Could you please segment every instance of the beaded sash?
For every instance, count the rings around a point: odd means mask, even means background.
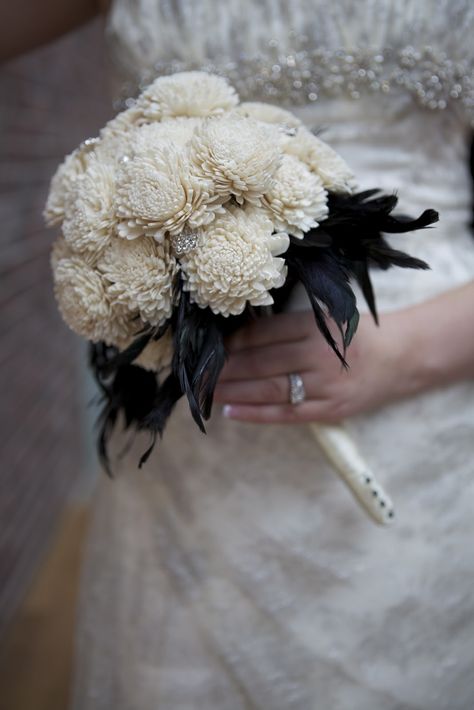
[[[339,96],[344,94],[355,100],[359,99],[367,92],[388,94],[403,90],[409,93],[420,105],[431,110],[443,110],[453,103],[459,104],[468,114],[470,123],[474,128],[474,73],[467,61],[459,62],[452,61],[443,53],[428,47],[418,50],[410,46],[400,50],[387,49],[375,52],[359,49],[350,53],[345,50],[306,49],[283,54],[278,52],[278,44],[274,40],[269,42],[269,52],[251,57],[241,56],[238,61],[207,61],[203,63],[189,62],[176,60],[157,62],[152,69],[143,72],[137,85],[129,82],[124,84],[121,90],[121,100],[117,107],[127,104],[127,98],[132,96],[158,75],[191,70],[203,70],[227,77],[243,100],[266,100],[282,105],[301,105],[314,102],[322,95]]]

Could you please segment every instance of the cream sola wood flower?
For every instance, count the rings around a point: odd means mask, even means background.
[[[264,196],[263,205],[267,210],[277,230],[286,231],[295,237],[302,238],[305,232],[317,226],[328,214],[327,199],[327,192],[323,187],[321,179],[313,173],[299,160],[291,155],[284,155],[280,166],[276,172],[272,186]]]
[[[266,123],[291,128],[297,128],[302,125],[301,120],[297,118],[294,114],[287,110],[269,103],[259,102],[243,102],[234,109],[233,113],[244,117],[251,118]]]
[[[238,203],[243,204],[244,200],[259,206],[263,194],[269,190],[280,162],[280,151],[271,131],[266,130],[264,125],[252,119],[233,115],[206,120],[202,127],[196,129],[190,144],[191,158],[200,174],[212,180],[218,193],[225,196],[233,195]]]
[[[61,315],[69,327],[75,332],[85,338],[94,342],[103,341],[110,345],[123,346],[134,334],[136,327],[128,312],[120,306],[112,306],[106,292],[106,284],[100,273],[79,255],[74,254],[58,258],[66,253],[65,244],[60,242],[53,255],[54,279],[55,293]]]
[[[197,118],[178,118],[164,123],[149,123],[138,126],[131,125],[125,131],[109,131],[107,127],[101,132],[101,139],[96,148],[96,154],[103,160],[118,165],[137,154],[146,154],[151,146],[159,146],[163,147],[171,145],[177,147],[184,147],[190,140],[195,129],[202,124],[203,119]]]
[[[217,212],[221,210],[222,196],[216,195],[211,181],[196,174],[194,166],[190,162],[186,151],[178,147],[166,144],[162,136],[153,136],[153,131],[147,132],[149,140],[144,140],[142,148],[139,141],[136,142],[134,156],[121,165],[117,176],[116,211],[119,220],[117,231],[120,236],[126,239],[134,239],[143,235],[151,236],[162,242],[166,234],[175,235],[182,231],[185,225],[195,228],[211,222]]]
[[[148,121],[165,121],[178,117],[204,117],[221,115],[235,107],[238,103],[238,95],[224,78],[204,72],[190,71],[159,77],[146,88],[138,98],[134,108]]]
[[[115,178],[115,170],[113,166],[99,159],[94,153],[88,156],[87,167],[70,188],[68,200],[65,206],[65,211],[62,229],[64,237],[73,250],[78,253],[87,253],[97,255],[107,246],[112,236],[115,223],[114,206]]]
[[[273,234],[273,223],[263,212],[253,208],[244,209],[235,207],[216,217],[213,223],[199,230],[196,248],[190,251],[181,258],[181,267],[185,276],[184,289],[190,292],[191,300],[202,307],[209,306],[214,313],[226,316],[240,314],[248,303],[255,306],[274,303],[269,290],[283,285],[286,277],[286,268],[284,260],[275,257],[288,249],[289,239],[287,234]]]
[[[326,143],[314,135],[307,128],[300,126],[294,136],[288,138],[282,145],[285,152],[296,157],[307,165],[310,170],[319,176],[324,187],[329,191],[340,193],[352,193],[356,187],[355,176],[341,156]]]
[[[105,125],[100,132],[101,139],[109,139],[112,137],[122,137],[132,131],[132,130],[148,123],[141,109],[135,101],[132,106],[120,112],[110,120]]]
[[[145,238],[129,241],[115,237],[98,262],[97,269],[103,275],[105,292],[110,303],[115,306],[119,306],[129,312],[131,317],[138,312],[141,320],[154,326],[160,325],[171,315],[172,307],[173,280],[177,269],[176,259],[171,255],[168,243],[159,244],[153,240]]]
[[[118,114],[107,123],[101,132],[101,137],[122,136],[136,128],[162,121],[166,122],[180,118],[198,118],[221,115],[233,109],[238,103],[238,97],[235,91],[224,78],[202,72],[195,71],[179,73],[169,76],[161,76],[149,85],[128,108]]]
[[[73,190],[78,179],[85,172],[89,157],[89,151],[84,149],[80,146],[65,158],[56,171],[51,180],[47,200],[43,214],[46,222],[49,226],[61,223],[64,218],[66,206],[71,202]]]
[[[203,124],[204,119],[198,118],[177,118],[171,121],[163,123],[151,123],[134,130],[130,140],[132,154],[145,155],[152,148],[159,149],[166,146],[173,146],[179,148],[183,148],[190,142],[195,130]]]

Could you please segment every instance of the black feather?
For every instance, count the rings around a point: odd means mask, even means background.
[[[124,416],[125,428],[132,426],[140,427],[140,423],[152,408],[158,389],[158,381],[154,374],[139,367],[130,364],[120,365],[113,373],[110,367],[110,363],[116,356],[116,349],[108,347],[101,343],[91,345],[90,354],[90,364],[102,394],[102,408],[98,417],[98,450],[100,459],[107,473],[111,476],[111,469],[108,454],[108,443],[116,425],[120,414]]]
[[[391,247],[383,236],[384,233],[403,233],[427,227],[438,220],[438,213],[433,210],[425,210],[416,220],[404,215],[391,214],[398,201],[396,194],[388,195],[382,194],[377,188],[350,195],[330,193],[328,197],[329,216],[316,228],[307,232],[302,240],[292,239],[289,251],[290,259],[297,253],[299,258],[308,264],[320,259],[319,253],[332,254],[338,264],[359,283],[373,318],[378,322],[375,298],[369,274],[369,267],[374,265],[385,270],[394,266],[415,269],[428,269],[428,265],[423,261]],[[354,332],[354,321],[346,333],[352,336]],[[334,347],[332,341],[328,340],[329,344]],[[331,242],[327,247],[328,237]]]
[[[367,257],[380,268],[385,270],[394,266],[422,270],[429,269],[429,266],[423,261],[393,248],[381,237],[367,246]]]
[[[140,468],[148,459],[153,450],[156,443],[157,435],[162,436],[167,422],[176,404],[182,396],[182,390],[179,382],[173,374],[170,374],[158,388],[155,395],[155,399],[149,412],[139,421],[138,429],[149,431],[151,435],[151,444],[141,457],[139,463]]]
[[[172,370],[188,400],[192,416],[201,430],[205,432],[204,421],[210,417],[214,391],[219,376],[225,362],[225,353],[223,331],[220,317],[215,315],[209,308],[201,308],[190,301],[188,292],[181,289],[180,299],[172,326],[174,331],[174,350]]]
[[[317,249],[311,250],[311,255],[308,259],[309,250],[290,247],[286,255],[286,260],[289,267],[296,275],[306,289],[318,326],[329,344],[344,365],[346,365],[344,353],[347,342],[351,339],[354,332],[353,328],[357,321],[356,299],[349,282],[349,273],[334,253],[326,249]],[[328,326],[326,316],[321,304],[325,306],[329,316],[337,326],[343,337],[343,349],[342,353]]]
[[[367,262],[359,260],[361,261],[353,261],[351,265],[350,269],[360,288],[374,320],[377,325],[378,323],[378,315],[376,306],[376,302]]]

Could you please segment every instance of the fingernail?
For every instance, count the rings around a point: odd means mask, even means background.
[[[228,418],[232,417],[233,412],[233,408],[232,405],[227,404],[225,405],[224,406],[222,412],[223,416]]]

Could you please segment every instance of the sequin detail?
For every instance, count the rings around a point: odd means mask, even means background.
[[[336,96],[347,95],[356,100],[368,92],[380,92],[385,94],[406,91],[421,105],[432,110],[442,110],[454,102],[459,103],[468,114],[470,121],[474,127],[474,72],[470,61],[453,61],[443,52],[428,46],[418,49],[411,46],[396,50],[388,48],[381,50],[358,49],[353,51],[305,47],[305,43],[301,40],[296,49],[282,53],[276,40],[269,40],[266,52],[253,56],[241,55],[237,61],[216,60],[199,63],[187,61],[160,61],[142,75],[138,88],[143,88],[157,75],[197,69],[225,76],[237,90],[242,100],[265,99],[282,105],[301,105],[314,102],[322,95]],[[123,87],[122,100],[116,107],[123,107],[124,98],[137,92],[137,87],[129,83]]]

